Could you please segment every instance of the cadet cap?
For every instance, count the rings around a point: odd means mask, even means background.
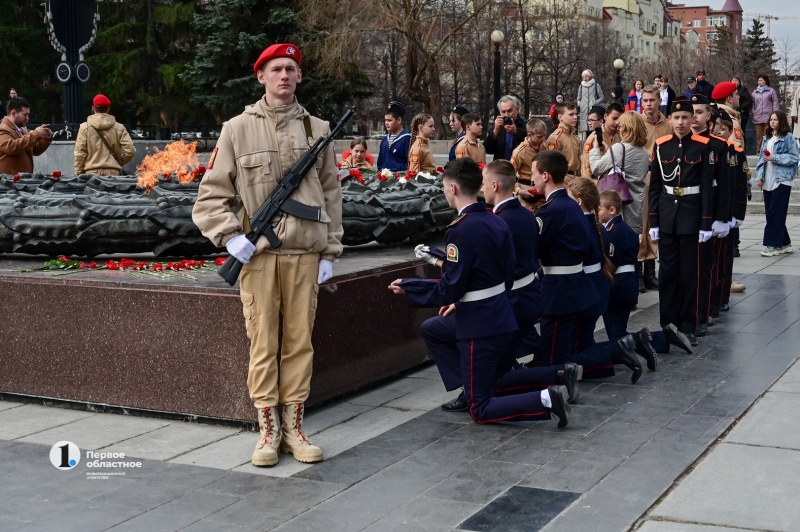
[[[719,116],[720,120],[725,121],[732,122],[732,119],[730,115],[723,109],[718,109]]]
[[[277,44],[274,44],[265,49],[254,64],[254,72],[258,72],[261,67],[268,61],[272,59],[286,57],[294,60],[299,65],[301,64],[302,54],[298,47],[289,43],[281,43]]]
[[[98,94],[93,98],[92,105],[95,107],[110,107],[112,104],[109,98],[102,94]]]
[[[699,93],[697,94],[693,94],[691,98],[691,100],[692,104],[695,104],[702,105],[700,104],[709,105],[710,101],[709,100],[704,94]]]
[[[452,110],[452,112],[460,116],[463,116],[469,113],[469,109],[462,105],[456,105]]]
[[[673,101],[670,111],[670,114],[679,111],[693,113],[693,107],[692,102],[686,99],[677,99]]]
[[[397,101],[390,101],[387,107],[387,113],[390,112],[396,113],[398,116],[403,117],[406,115],[406,109],[403,104]]]
[[[716,85],[711,95],[712,99],[717,100],[723,100],[732,94],[737,90],[737,86],[734,82],[726,81],[720,83]]]

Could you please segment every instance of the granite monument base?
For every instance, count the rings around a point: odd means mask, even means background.
[[[10,271],[42,265],[42,258],[4,257],[0,264],[0,393],[238,421],[254,421],[257,417],[246,387],[249,351],[238,287],[231,288],[213,271],[190,272],[197,280],[176,276],[169,279],[104,270],[56,276],[49,272],[22,273]],[[309,407],[423,364],[428,356],[418,330],[422,321],[436,312],[432,309],[411,309],[386,287],[399,277],[426,277],[428,266],[414,259],[411,247],[382,248],[366,246],[348,249],[334,267],[334,277],[320,288],[313,340],[315,355]]]

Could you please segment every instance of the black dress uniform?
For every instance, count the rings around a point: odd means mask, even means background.
[[[596,223],[595,215],[591,213],[585,213],[586,228],[591,236],[591,244],[584,259],[584,271],[592,282],[599,296],[599,301],[582,312],[579,320],[576,338],[577,342],[575,351],[580,352],[594,344],[594,329],[599,318],[606,312],[608,307],[611,282],[606,276],[603,268],[604,258],[608,256],[609,250],[609,241],[606,228]]]
[[[563,188],[550,193],[546,201],[536,213],[539,230],[539,246],[538,253],[544,275],[542,279],[541,360],[533,359],[536,365],[556,365],[568,362],[568,357],[577,351],[577,326],[582,312],[601,301],[594,285],[583,269],[585,259],[591,252],[594,229],[590,233],[588,224],[580,206],[568,196],[567,191]]]
[[[729,142],[729,164],[732,171],[731,200],[732,218],[739,222],[745,220],[748,192],[747,175],[748,171],[747,160],[744,150],[732,142]],[[723,258],[718,262],[720,270],[719,277],[720,282],[717,293],[717,299],[712,300],[712,308],[726,310],[729,304],[732,279],[732,272],[734,257],[734,251],[739,239],[739,227],[732,227],[726,241]]]
[[[698,323],[698,283],[701,273],[699,231],[711,231],[714,213],[713,183],[715,170],[712,150],[708,138],[689,134],[681,138],[673,133],[656,140],[651,167],[651,179],[649,191],[650,227],[659,229],[660,276],[659,281],[660,320],[662,328],[673,322],[682,332],[694,334]],[[691,104],[685,101],[675,101],[671,111],[693,111]]]
[[[496,398],[493,393],[498,358],[503,355],[509,334],[518,330],[508,292],[512,289],[515,278],[515,254],[512,236],[507,224],[487,209],[485,203],[479,202],[465,207],[458,218],[449,226],[446,235],[446,261],[441,282],[431,283],[431,289],[424,292],[406,292],[406,300],[411,306],[428,307],[439,307],[456,303],[455,319],[457,343],[428,344],[433,358],[448,390],[454,390],[463,384],[470,416],[479,423],[515,420],[550,419],[550,409],[544,407],[540,391]],[[562,408],[569,412],[565,394]],[[560,419],[559,427],[566,424],[566,419]],[[551,393],[554,402],[558,401],[557,394]]]

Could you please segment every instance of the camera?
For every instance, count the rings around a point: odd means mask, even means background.
[[[513,118],[509,116],[504,116],[503,119],[503,124],[507,126],[508,125],[512,125],[514,122]]]

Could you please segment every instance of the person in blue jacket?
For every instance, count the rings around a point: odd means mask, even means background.
[[[481,171],[476,162],[468,157],[448,162],[443,177],[444,192],[450,206],[458,210],[459,215],[446,232],[446,257],[441,280],[419,290],[405,290],[403,279],[396,279],[388,288],[396,294],[404,294],[409,305],[420,307],[440,307],[442,312],[451,305],[455,305],[457,343],[443,343],[430,352],[447,390],[455,390],[463,385],[470,416],[478,423],[550,419],[552,413],[559,419],[558,427],[567,427],[570,410],[566,386],[559,385],[540,391],[496,397],[494,393],[498,360],[505,352],[509,334],[518,329],[508,291],[514,287],[516,259],[512,234],[506,223],[476,199],[483,180]]]
[[[387,135],[381,140],[377,164],[378,173],[385,168],[393,172],[406,172],[408,168],[408,157],[410,146],[410,134],[404,127],[404,118],[407,109],[399,102],[391,101],[388,106],[384,118]]]
[[[465,136],[466,132],[461,124],[461,120],[464,115],[469,114],[469,109],[462,105],[456,105],[452,110],[449,116],[450,120],[450,126],[452,130],[456,135],[456,138],[452,144],[449,153],[449,161],[455,160],[456,156],[455,152],[456,148],[460,142]]]

